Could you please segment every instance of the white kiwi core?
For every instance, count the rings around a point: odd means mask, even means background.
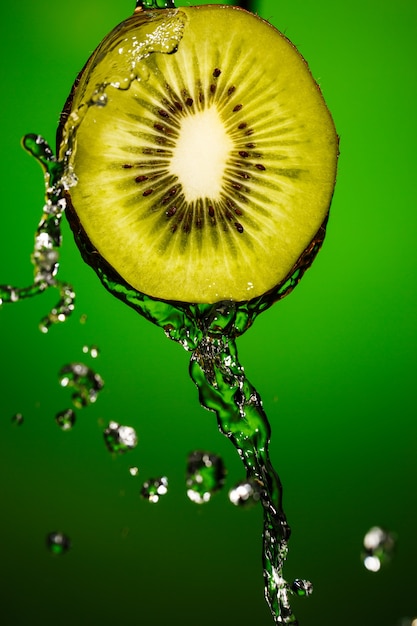
[[[203,111],[199,111],[182,119],[177,143],[175,147],[169,168],[169,172],[177,177],[182,186],[183,192],[187,202],[193,202],[201,198],[208,198],[213,201],[220,200],[224,170],[234,143],[226,131],[216,107],[213,106]]]

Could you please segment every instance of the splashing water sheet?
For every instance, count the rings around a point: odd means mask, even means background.
[[[183,304],[153,299],[131,288],[108,265],[96,264],[93,249],[78,242],[85,260],[93,266],[107,290],[162,329],[168,338],[178,343],[190,353],[189,375],[197,388],[201,405],[216,415],[219,429],[235,447],[245,469],[246,479],[234,496],[235,505],[249,499],[261,503],[263,514],[263,546],[262,553],[265,597],[275,624],[298,624],[290,603],[291,595],[306,596],[312,592],[312,583],[303,579],[287,582],[284,571],[291,531],[284,511],[281,481],[270,460],[269,449],[271,430],[260,395],[246,376],[244,368],[239,361],[236,340],[251,326],[258,314],[291,292],[313,260],[324,238],[325,224],[311,246],[283,283],[274,291],[248,302],[238,303],[227,301],[214,304]],[[29,134],[24,137],[23,146],[43,167],[46,187],[43,213],[36,232],[32,261],[35,270],[33,283],[25,287],[2,285],[0,289],[0,304],[14,303],[42,293],[51,288],[59,291],[59,302],[39,323],[40,330],[46,334],[52,325],[65,321],[74,309],[75,294],[72,286],[58,279],[61,220],[66,208],[66,192],[78,182],[65,161],[72,150],[73,135],[86,112],[79,108],[66,123],[63,139],[66,149],[64,156],[55,156],[47,142],[39,135]],[[162,35],[162,43],[149,39],[136,47],[135,71],[125,84],[112,77],[95,86],[89,101],[91,107],[105,107],[107,100],[106,88],[110,84],[118,89],[129,89],[131,82],[146,71],[140,61],[155,50],[172,54],[180,42],[183,25],[174,14]],[[223,485],[225,473],[219,458],[195,451],[188,459],[187,489],[190,500],[201,503],[209,500],[213,489],[205,484],[212,479],[218,485]],[[79,409],[93,402],[104,383],[98,374],[81,362],[63,366],[59,374],[60,385],[74,387],[73,403]],[[138,439],[135,430],[112,420],[104,432],[105,443],[110,451],[119,454],[135,447]],[[145,481],[141,495],[154,503],[167,492],[167,477]],[[68,551],[69,541],[63,534],[53,533],[48,536],[48,545],[55,553]],[[73,409],[67,409],[56,414],[56,421],[62,430],[71,430],[76,420]],[[173,2],[141,2],[137,9],[174,9]],[[82,351],[96,357],[98,349],[85,346]],[[251,9],[250,3],[245,3],[245,8]],[[218,474],[213,478],[210,471]]]

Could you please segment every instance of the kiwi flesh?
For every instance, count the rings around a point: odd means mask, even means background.
[[[68,208],[79,224],[79,230],[101,257],[129,286],[156,299],[212,304],[222,300],[247,301],[271,291],[286,278],[326,223],[335,182],[339,140],[331,116],[307,65],[292,43],[266,21],[236,6],[208,5],[171,10],[139,11],[115,28],[100,44],[77,79],[63,111],[57,137],[60,157],[66,166]]]

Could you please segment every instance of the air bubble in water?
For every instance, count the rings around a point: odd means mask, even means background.
[[[252,505],[257,503],[260,499],[260,486],[254,481],[250,480],[246,480],[240,482],[233,488],[229,491],[229,499],[235,506],[248,507]]]
[[[24,418],[22,414],[20,413],[16,413],[16,414],[12,416],[12,423],[18,426],[22,425],[24,421]]]
[[[72,429],[76,420],[75,412],[71,409],[67,409],[57,413],[55,417],[55,421],[62,430],[67,431]]]
[[[99,391],[103,388],[104,383],[101,377],[90,368],[82,363],[72,363],[62,367],[59,373],[59,381],[62,387],[73,387],[75,391],[72,397],[72,401],[77,408],[82,408],[96,401],[98,396]]]
[[[104,439],[108,450],[112,453],[122,454],[136,447],[138,440],[136,430],[128,426],[123,426],[112,420],[104,432]]]
[[[143,484],[141,491],[141,496],[145,499],[152,503],[156,503],[159,501],[160,497],[166,494],[168,490],[168,482],[167,477],[162,477],[155,479],[150,479]]]
[[[310,581],[302,579],[295,579],[291,586],[291,591],[296,595],[300,597],[304,597],[309,596],[313,593],[313,585]]]
[[[65,553],[69,550],[71,546],[71,542],[69,538],[64,534],[60,532],[52,532],[47,535],[46,542],[48,548],[52,553],[57,555],[61,555]]]
[[[187,494],[190,500],[198,504],[202,504],[208,502],[214,493],[222,488],[226,475],[226,471],[222,460],[219,456],[205,452],[195,451],[188,456],[187,463],[187,471],[186,480]]]
[[[366,534],[363,542],[364,550],[362,555],[364,566],[370,571],[377,572],[392,559],[396,542],[395,536],[386,530],[378,526],[374,526]]]

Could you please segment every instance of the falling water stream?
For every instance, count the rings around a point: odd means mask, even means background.
[[[97,266],[95,250],[83,241],[77,241],[84,259],[95,269],[105,287],[114,295],[164,331],[166,336],[179,344],[190,353],[189,375],[198,389],[200,404],[216,414],[219,430],[233,443],[246,470],[246,481],[261,503],[263,511],[263,567],[266,599],[276,624],[298,624],[290,605],[290,595],[309,595],[313,589],[310,582],[300,579],[290,582],[285,581],[283,569],[288,552],[290,529],[283,509],[282,486],[278,475],[272,465],[269,454],[271,429],[258,392],[247,378],[243,367],[239,362],[236,339],[249,328],[260,313],[291,292],[313,260],[324,238],[324,227],[284,282],[271,292],[248,302],[219,302],[215,304],[199,304],[170,302],[154,299],[133,289],[102,260]],[[65,321],[74,309],[74,292],[72,286],[57,279],[61,241],[60,222],[66,208],[65,191],[76,183],[42,137],[31,134],[24,137],[23,146],[41,164],[45,175],[46,191],[43,212],[36,234],[32,262],[34,266],[34,283],[26,287],[0,285],[0,304],[11,303],[39,294],[52,287],[59,291],[59,302],[40,323],[41,330],[46,333],[52,324]],[[89,388],[94,396],[102,386],[102,381],[90,371],[85,371],[82,364],[75,364],[60,373],[61,381],[75,389],[80,407],[91,401],[91,397],[80,396],[80,379],[89,378]],[[135,445],[133,433],[128,443],[120,437],[120,425],[112,423],[105,432],[106,445],[113,449]],[[150,481],[142,494],[149,499],[161,497],[167,485],[164,477]],[[63,412],[55,418],[62,428],[72,428],[74,413]],[[175,8],[172,2],[144,2],[136,8]],[[204,492],[197,492],[193,496],[204,498]],[[189,489],[194,489],[191,471]],[[104,104],[96,99],[91,106]],[[57,545],[53,538],[48,540],[50,545]],[[66,541],[60,541],[60,549],[66,546]]]

